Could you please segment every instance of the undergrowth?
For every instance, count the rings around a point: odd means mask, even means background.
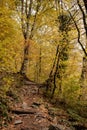
[[[18,87],[21,85],[21,78],[19,74],[10,74],[7,73],[3,74],[3,75],[0,80],[1,85],[0,88],[0,128],[5,127],[3,126],[7,126],[8,122],[11,121],[11,113],[10,109],[12,104],[14,101],[18,101],[17,88]]]

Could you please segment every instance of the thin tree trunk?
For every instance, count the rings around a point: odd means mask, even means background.
[[[52,99],[54,96],[54,95],[56,88],[56,80],[57,74],[59,70],[59,66],[60,58],[61,53],[59,52],[58,51],[57,60],[55,72],[53,78],[54,76],[53,81],[54,86],[51,96]]]
[[[51,96],[51,98],[53,98],[56,88],[56,74],[54,74],[54,77],[53,82],[54,86]]]
[[[42,54],[41,55],[42,51],[41,53],[41,47],[40,49],[39,60],[39,77],[41,74],[41,66]]]
[[[59,44],[57,47],[55,58],[54,61],[50,74],[49,73],[49,78],[53,76],[56,64],[57,57],[59,48]]]
[[[82,88],[87,87],[87,52],[86,52],[83,58],[83,64],[81,76],[81,87],[84,87]],[[86,38],[85,51],[87,50],[87,28],[86,15],[81,5],[79,0],[77,0],[78,5],[80,10],[82,14],[84,27],[86,34]],[[86,12],[87,14],[87,1],[85,0],[83,0]]]
[[[38,65],[39,64],[35,63],[35,67],[34,76],[34,81],[37,82],[38,80],[38,69],[37,71],[38,67]]]
[[[55,79],[55,75],[54,77],[56,68],[57,60],[58,60],[57,57],[58,59],[59,46],[58,44],[55,57],[52,68],[49,75],[48,79],[45,81],[46,91],[47,93],[48,91],[48,89],[51,88],[51,83],[54,82]],[[54,84],[55,84],[56,83],[54,83]],[[55,88],[56,88],[56,87],[55,86]],[[55,91],[55,90],[54,89],[54,91]],[[54,93],[54,92],[53,91],[53,93]],[[53,94],[52,93],[52,95],[53,95]]]

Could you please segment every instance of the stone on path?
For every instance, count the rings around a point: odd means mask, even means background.
[[[17,125],[23,123],[22,120],[15,120],[14,125]]]

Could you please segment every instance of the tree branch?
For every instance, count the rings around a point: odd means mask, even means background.
[[[86,50],[85,49],[80,40],[80,32],[79,28],[77,24],[70,11],[67,9],[67,10],[70,15],[70,16],[72,19],[77,30],[78,34],[78,42],[80,45],[85,55],[87,56]],[[66,5],[64,3],[64,5],[66,9]]]
[[[78,33],[78,42],[80,45],[85,55],[87,56],[86,50],[85,49],[82,44],[80,40],[80,31],[78,26],[76,22],[72,16],[72,15],[69,11],[70,16],[71,16],[76,28]]]
[[[30,39],[32,39],[33,35],[33,31],[35,27],[37,14],[38,14],[41,3],[41,2],[42,1],[38,0],[37,1],[36,13],[35,14],[33,23],[30,36]]]

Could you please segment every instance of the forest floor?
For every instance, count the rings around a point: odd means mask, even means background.
[[[44,99],[42,92],[41,91],[39,95],[38,92],[38,87],[34,83],[30,82],[26,85],[24,85],[20,88],[18,93],[19,97],[20,100],[14,101],[16,102],[12,102],[11,107],[12,111],[11,118],[12,116],[12,121],[5,127],[1,129],[4,130],[87,130],[87,125],[85,122],[85,127],[77,125],[78,123],[77,121],[71,122],[73,121],[69,114],[68,114],[66,110],[64,110],[61,106],[57,107],[56,107],[47,101],[47,99]]]

